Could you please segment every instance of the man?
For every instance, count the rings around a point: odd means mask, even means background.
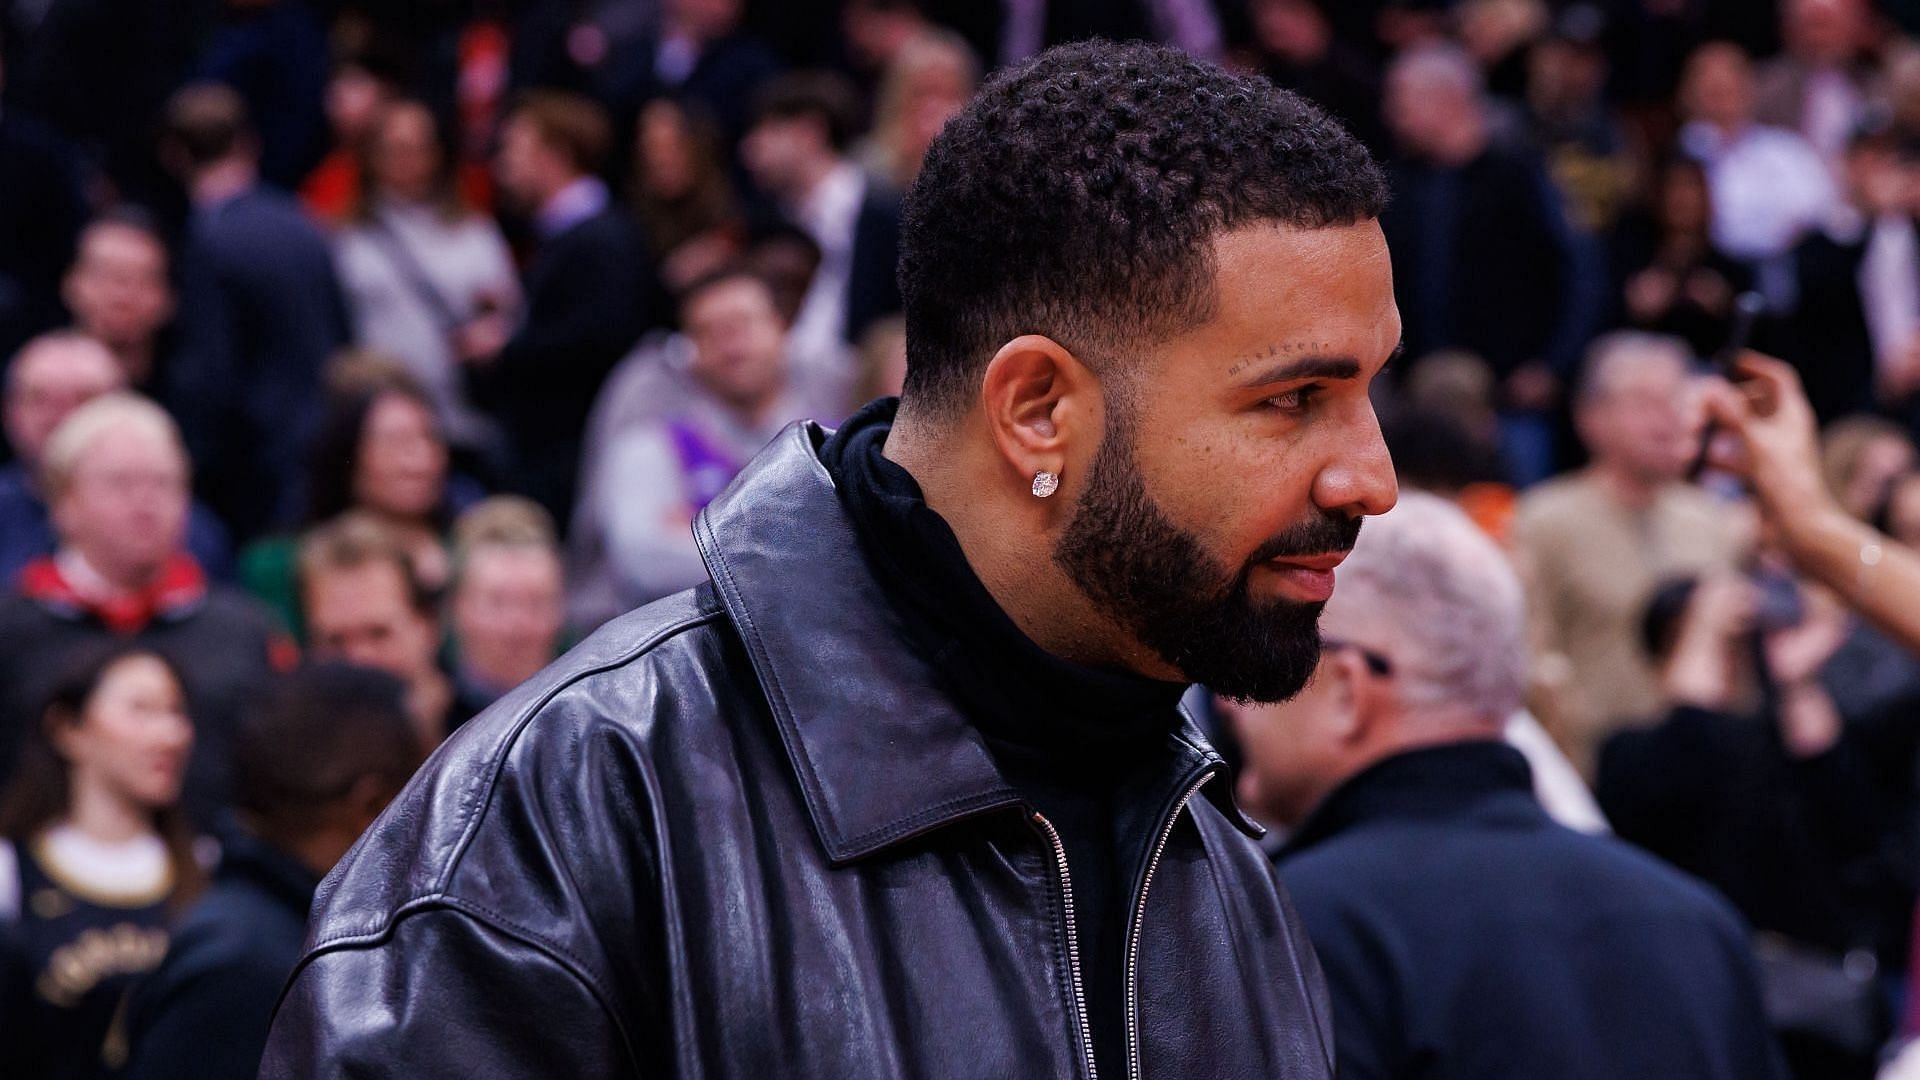
[[[75,328],[95,338],[111,350],[125,374],[127,385],[145,391],[159,380],[158,336],[174,316],[175,304],[167,247],[150,220],[130,212],[120,212],[97,218],[81,233],[74,259],[62,283],[62,295]]]
[[[1340,588],[1324,613],[1325,654],[1310,688],[1285,705],[1238,710],[1234,721],[1248,755],[1241,795],[1270,819],[1296,828],[1277,862],[1308,929],[1331,988],[1340,1074],[1346,1080],[1398,1077],[1598,1080],[1683,1075],[1703,1080],[1781,1077],[1742,927],[1708,889],[1615,841],[1585,836],[1553,823],[1535,800],[1525,759],[1500,737],[1525,688],[1525,628],[1521,588],[1502,554],[1461,512],[1434,496],[1408,493],[1394,512],[1368,528],[1340,573]]]
[[[369,517],[351,513],[313,531],[302,540],[296,564],[301,612],[314,658],[340,660],[388,672],[406,683],[408,705],[422,750],[430,751],[472,714],[459,702],[451,679],[439,666],[440,627],[435,596],[420,582],[412,559],[387,529]]]
[[[29,563],[19,575],[17,591],[0,603],[0,765],[10,765],[21,725],[32,722],[52,676],[77,646],[119,637],[147,643],[177,658],[196,730],[183,801],[202,827],[214,824],[229,795],[232,736],[240,704],[275,668],[291,664],[293,646],[275,627],[269,614],[249,598],[210,582],[184,544],[189,513],[189,464],[176,426],[160,407],[134,395],[112,392],[73,411],[46,441],[41,464],[43,484],[60,545],[54,554]]]
[[[180,420],[194,459],[202,464],[201,487],[240,540],[248,539],[292,516],[311,435],[318,419],[320,374],[326,359],[347,340],[345,310],[327,241],[294,199],[259,183],[259,146],[238,94],[222,85],[198,84],[179,91],[169,104],[163,158],[187,186],[193,209],[182,272],[178,350],[168,372],[167,400]]]
[[[612,203],[606,184],[598,177],[611,137],[606,119],[594,103],[565,93],[542,91],[529,94],[504,122],[495,170],[504,196],[532,215],[539,244],[525,279],[525,314],[517,329],[478,322],[462,349],[474,365],[475,400],[500,418],[514,463],[508,478],[515,490],[540,502],[559,522],[568,520],[579,462],[580,434],[604,377],[649,326],[659,323],[657,289],[637,227]]]
[[[781,77],[764,89],[753,124],[741,144],[741,158],[760,190],[774,202],[780,215],[805,230],[821,248],[821,261],[793,327],[797,351],[810,356],[846,355],[845,344],[856,339],[873,319],[900,309],[900,295],[893,271],[899,254],[899,198],[880,186],[847,156],[854,134],[856,104],[852,90],[840,77],[822,72],[803,72]]]
[[[1362,147],[1316,109],[1254,77],[1231,75],[1165,47],[1083,42],[997,75],[934,142],[906,210],[902,275],[911,350],[905,395],[865,410],[835,433],[791,427],[694,524],[712,580],[620,620],[472,723],[435,758],[321,893],[315,941],[278,1012],[264,1075],[687,1077],[1079,1076],[1330,1077],[1333,1063],[1316,965],[1222,781],[1223,764],[1175,704],[1191,680],[1256,700],[1292,695],[1316,663],[1316,614],[1362,515],[1386,511],[1395,488],[1366,389],[1399,340],[1387,254],[1376,222],[1386,183]]]
[[[0,470],[0,581],[10,585],[29,562],[53,553],[57,543],[54,526],[43,494],[40,473],[43,450],[54,429],[76,409],[97,397],[126,388],[126,375],[111,352],[95,339],[69,330],[41,335],[22,349],[7,368],[4,401],[0,401],[6,436],[16,459]],[[210,510],[196,502],[189,509],[187,549],[210,575],[224,579],[231,570],[231,549],[225,529]]]
[[[1781,9],[1781,29],[1785,52],[1762,65],[1756,73],[1755,108],[1760,122],[1799,132],[1827,161],[1837,164],[1864,109],[1876,94],[1874,65],[1861,56],[1868,39],[1869,5],[1861,0],[1788,0]]]
[[[610,433],[593,471],[592,505],[583,507],[580,522],[590,532],[592,551],[575,586],[577,595],[610,605],[600,620],[705,581],[707,574],[690,527],[693,519],[785,425],[808,414],[787,382],[787,328],[765,281],[738,268],[719,271],[689,286],[681,303],[681,325],[692,349],[677,387],[656,397],[658,410]]]
[[[422,758],[404,702],[405,686],[385,673],[344,665],[322,665],[301,670],[274,683],[254,706],[239,732],[236,753],[236,804],[245,827],[226,838],[213,884],[181,918],[160,967],[142,980],[127,1008],[128,1063],[123,1080],[252,1080],[257,1074],[274,1003],[303,948],[308,911],[317,885],[404,784]]]
[[[455,525],[453,578],[448,608],[452,637],[458,644],[457,691],[462,699],[482,708],[533,676],[557,656],[564,622],[566,592],[562,560],[551,520],[535,503],[511,496],[495,496],[465,511]]]
[[[1500,383],[1496,403],[1504,415],[1501,436],[1509,470],[1523,484],[1551,474],[1556,458],[1548,415],[1589,317],[1591,288],[1585,283],[1558,194],[1537,157],[1494,141],[1482,75],[1464,51],[1432,45],[1404,53],[1389,71],[1384,109],[1387,123],[1403,153],[1394,175],[1396,198],[1383,223],[1392,248],[1410,355],[1419,357],[1440,349],[1466,349],[1488,361]]]
[[[1687,60],[1678,101],[1686,123],[1680,134],[1681,147],[1706,169],[1712,211],[1711,233],[1714,243],[1729,255],[1756,264],[1761,289],[1778,308],[1791,294],[1791,281],[1780,259],[1804,233],[1826,221],[1840,201],[1829,168],[1812,145],[1797,133],[1757,122],[1753,70],[1748,55],[1733,43],[1717,42],[1702,46]]]
[[[1590,780],[1596,751],[1606,736],[1623,725],[1656,714],[1660,701],[1657,679],[1639,644],[1639,618],[1656,585],[1671,577],[1734,564],[1741,540],[1728,508],[1684,478],[1696,448],[1681,405],[1689,390],[1691,357],[1677,339],[1620,330],[1594,342],[1574,403],[1575,426],[1592,459],[1583,470],[1537,487],[1522,498],[1515,518],[1515,543],[1527,575],[1543,715],[1572,760]]]

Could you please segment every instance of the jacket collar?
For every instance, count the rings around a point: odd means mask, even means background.
[[[1457,820],[1484,810],[1495,803],[1522,807],[1529,818],[1546,819],[1533,794],[1531,770],[1523,754],[1495,738],[1418,748],[1380,760],[1343,782],[1312,812],[1278,855],[1283,860],[1345,831],[1379,820]]]
[[[815,423],[800,423],[785,429],[697,519],[693,530],[719,596],[740,635],[795,770],[816,832],[831,861],[842,865],[963,818],[1022,804],[1021,795],[1003,778],[960,707],[939,688],[935,671],[907,644],[904,630],[864,561],[858,540],[816,452],[826,433]],[[1185,714],[1176,739],[1191,766],[1224,772],[1220,758]],[[1234,823],[1253,836],[1261,831],[1232,805],[1229,785],[1215,778],[1204,789]]]
[[[105,597],[91,594],[69,575],[56,555],[35,560],[23,568],[17,585],[22,593],[50,611],[73,620],[93,618],[118,635],[136,634],[155,621],[176,621],[201,608],[210,590],[204,572],[191,556],[181,551],[170,557],[152,583],[134,592]]]

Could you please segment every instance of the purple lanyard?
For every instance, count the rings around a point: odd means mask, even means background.
[[[679,460],[691,509],[695,513],[701,511],[721,493],[742,468],[742,464],[715,448],[686,420],[668,420],[667,428]]]

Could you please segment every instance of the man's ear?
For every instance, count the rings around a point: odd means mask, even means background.
[[[1372,710],[1369,702],[1371,673],[1363,656],[1353,649],[1336,649],[1328,652],[1316,678],[1328,680],[1329,712],[1334,735],[1343,747],[1353,746],[1366,738]]]
[[[1008,341],[992,358],[983,376],[982,399],[985,416],[1009,472],[1025,483],[1044,470],[1060,478],[1063,487],[1075,482],[1068,465],[1087,460],[1100,440],[1100,400],[1098,379],[1071,352],[1050,337],[1029,334]]]

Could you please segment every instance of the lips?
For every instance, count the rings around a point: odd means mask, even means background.
[[[1325,603],[1333,593],[1336,581],[1335,569],[1346,557],[1345,551],[1318,555],[1268,560],[1264,565],[1272,571],[1289,598],[1301,603]]]

